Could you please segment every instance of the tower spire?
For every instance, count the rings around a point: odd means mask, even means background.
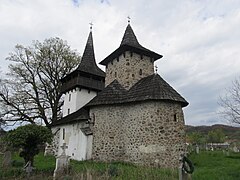
[[[100,69],[98,67],[96,63],[94,49],[93,41],[92,30],[92,23],[88,23],[90,24],[90,30],[86,45],[82,56],[81,61],[77,69],[84,72],[100,76],[105,76],[104,72]]]

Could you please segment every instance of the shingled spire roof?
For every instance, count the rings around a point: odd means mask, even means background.
[[[129,23],[126,29],[120,45],[121,46],[125,45],[129,45],[134,47],[138,47],[140,48],[142,47],[139,43],[134,33],[132,28],[131,27]]]
[[[82,71],[87,73],[92,74],[99,76],[105,77],[105,73],[98,67],[96,63],[94,51],[93,42],[92,32],[90,31],[88,38],[83,55],[80,63],[77,69],[77,70]]]
[[[63,78],[61,79],[62,85],[62,87],[61,92],[64,93],[68,91],[77,87],[81,87],[91,89],[98,91],[100,91],[104,88],[105,84],[105,72],[104,72],[97,66],[94,53],[92,31],[90,31],[84,52],[79,65],[76,70],[75,70]]]
[[[115,58],[119,56],[126,51],[131,51],[139,54],[144,55],[151,57],[155,60],[162,58],[162,55],[156,53],[140,45],[140,44],[137,39],[131,26],[128,24],[123,37],[119,48],[117,49],[102,61],[99,64],[106,65],[110,62]]]

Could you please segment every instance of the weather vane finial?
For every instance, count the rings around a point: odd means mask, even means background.
[[[91,22],[89,23],[90,27],[90,31],[92,31],[92,29],[93,23]]]
[[[155,65],[155,74],[157,74],[158,67],[159,66]]]
[[[130,24],[130,20],[131,20],[130,16],[127,17],[128,21],[128,24]]]

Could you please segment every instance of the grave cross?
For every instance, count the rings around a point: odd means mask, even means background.
[[[63,148],[61,149],[63,150],[62,155],[65,155],[66,154],[65,150],[69,147],[65,144],[67,143],[63,143],[63,145],[59,147]]]

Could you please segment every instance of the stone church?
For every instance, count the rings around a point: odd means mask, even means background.
[[[92,31],[90,31],[83,55],[79,66],[72,72],[62,79],[62,92],[64,95],[63,118],[52,124],[52,130],[55,135],[55,155],[61,154],[61,150],[60,146],[64,143],[68,146],[66,153],[71,159],[80,160],[86,160],[91,159],[97,161],[118,161],[129,162],[137,164],[161,167],[178,167],[180,156],[185,153],[185,142],[184,119],[182,108],[187,106],[188,102],[175,90],[158,74],[154,72],[154,62],[163,56],[142,46],[138,41],[130,24],[128,24],[119,47],[99,63],[105,66],[106,72],[103,72],[97,65],[95,60]]]

